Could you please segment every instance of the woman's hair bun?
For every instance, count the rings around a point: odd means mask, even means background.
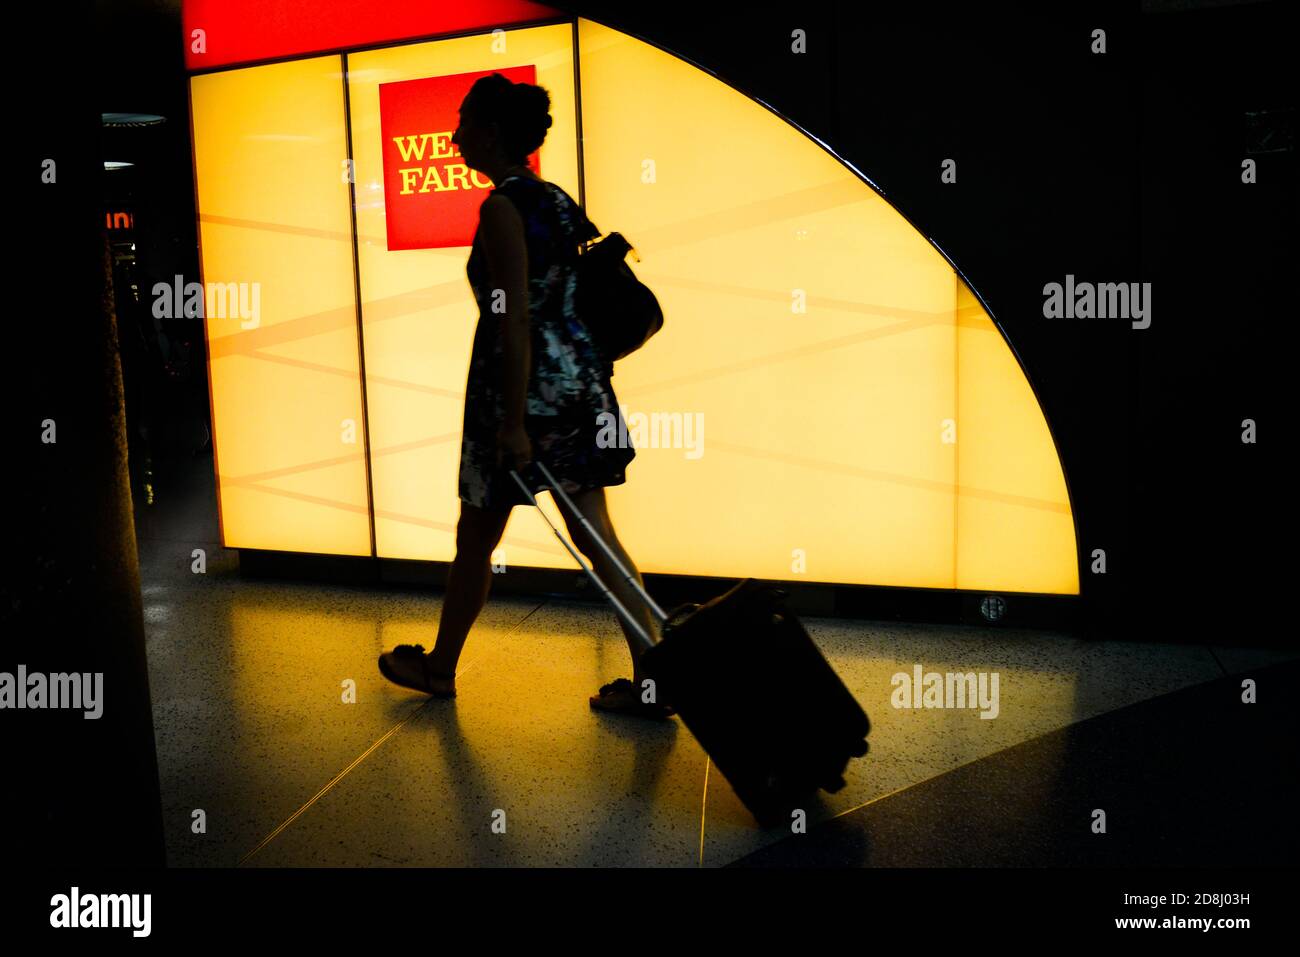
[[[553,122],[550,112],[551,97],[548,91],[538,85],[523,83],[513,83],[498,72],[477,80],[469,94],[477,108],[481,109],[484,122],[498,122],[504,140],[503,147],[510,161],[521,163],[541,146]]]

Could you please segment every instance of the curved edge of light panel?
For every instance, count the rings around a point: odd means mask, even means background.
[[[854,198],[813,158],[788,147],[776,167],[755,150],[764,125],[747,116],[718,89],[696,82],[688,96],[681,92],[691,81],[672,74],[671,60],[769,112],[849,173],[919,239],[936,262],[924,263],[915,245],[904,250],[897,265],[919,270],[912,286],[874,303],[825,295],[835,309],[823,340],[853,328],[843,317],[918,316],[915,307],[940,285],[931,270],[940,263],[951,273],[952,303],[927,331],[872,330],[908,363],[922,347],[903,340],[946,332],[920,343],[939,343],[940,362],[952,358],[951,381],[937,377],[925,399],[952,411],[949,458],[909,447],[932,421],[926,417],[890,432],[888,421],[867,424],[862,435],[895,439],[903,460],[922,467],[892,474],[868,453],[858,462],[826,462],[836,445],[815,429],[807,444],[818,451],[802,463],[792,449],[738,442],[716,453],[795,461],[795,470],[816,471],[842,494],[820,510],[850,517],[869,500],[878,525],[856,529],[846,522],[847,535],[883,532],[891,570],[865,547],[830,572],[808,568],[807,580],[1045,594],[1079,595],[1077,531],[1072,499],[1054,433],[1023,362],[984,300],[949,255],[891,202],[878,184],[813,134],[765,102],[698,63],[641,37],[580,16],[578,24],[586,209],[601,229],[629,234],[643,260],[636,273],[659,294],[667,315],[689,313],[677,289],[716,305],[719,295],[772,299],[786,284],[737,259],[726,264],[725,251],[754,236],[772,241],[771,221],[796,219],[829,233],[857,214]],[[672,136],[663,135],[654,148],[708,180],[712,191],[684,189],[697,204],[673,211],[670,191],[660,190],[654,204],[625,200],[627,182],[611,180],[610,168],[624,169],[637,156],[621,143],[657,121],[656,109],[672,110]],[[671,405],[672,389],[664,389],[673,320],[642,352],[621,361],[617,386],[623,405],[647,389]],[[623,485],[611,488],[610,508],[630,541],[661,539],[664,515]],[[720,166],[731,177],[798,166],[809,174],[805,189],[796,175],[766,196],[760,179],[751,191],[710,175]],[[692,342],[678,337],[684,377],[708,375],[692,357]],[[639,92],[616,78],[648,75],[667,91]],[[731,157],[715,131],[719,126],[744,142]],[[827,354],[823,376],[845,375],[844,358]],[[896,512],[918,502],[915,528],[901,527]],[[666,555],[648,555],[643,568],[673,572]],[[708,261],[711,276],[691,275],[692,262]],[[834,244],[857,241],[860,228],[833,237]],[[730,426],[725,402],[709,413]],[[940,554],[910,560],[933,542]],[[788,426],[774,402],[763,411]],[[768,495],[740,483],[738,496]],[[708,561],[710,548],[704,543],[691,557]],[[908,242],[891,233],[889,254]],[[740,534],[723,520],[712,532]],[[847,471],[856,484],[840,482],[836,471]],[[732,376],[733,387],[746,391],[743,376]],[[892,229],[879,220],[869,220],[869,228]],[[951,499],[951,516],[943,516],[945,496]],[[733,196],[708,205],[730,187]],[[697,136],[706,144],[692,153],[691,148]],[[906,497],[889,502],[900,485]],[[863,389],[874,400],[888,397]]]

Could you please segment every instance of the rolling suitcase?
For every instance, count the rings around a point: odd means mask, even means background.
[[[646,603],[660,624],[662,639],[657,644],[538,507],[557,537],[644,644],[643,670],[654,682],[655,699],[671,705],[759,823],[765,826],[789,822],[791,813],[819,788],[834,793],[845,785],[843,774],[850,758],[868,753],[869,718],[818,649],[796,616],[784,608],[785,591],[749,577],[705,604],[687,603],[666,615],[594,531],[542,462],[533,462],[543,478],[530,488],[516,470],[510,472],[535,507],[534,491],[549,490],[576,517]]]

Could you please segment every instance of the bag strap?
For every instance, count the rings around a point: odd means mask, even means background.
[[[567,238],[566,247],[572,258],[576,258],[578,245],[600,236],[601,232],[590,220],[583,209],[561,188],[553,184],[549,184],[555,197],[567,206],[571,222],[570,228],[562,231]],[[559,220],[560,214],[557,206],[554,210],[558,225],[564,225]]]

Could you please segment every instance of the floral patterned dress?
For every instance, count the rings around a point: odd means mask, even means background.
[[[612,413],[617,435],[627,435],[610,378],[613,368],[601,355],[574,310],[576,272],[566,252],[596,232],[581,210],[562,188],[543,180],[516,174],[505,178],[492,192],[507,195],[515,205],[524,224],[528,263],[530,350],[531,361],[524,426],[531,442],[533,459],[544,463],[569,495],[594,487],[622,484],[635,451],[631,443],[598,445],[597,435],[608,418],[597,419],[601,413]],[[498,429],[504,417],[502,329],[504,316],[492,312],[491,289],[479,235],[476,231],[466,271],[480,311],[474,339],[466,386],[459,480],[459,499],[479,507],[497,509],[528,502],[509,472],[509,465],[495,466]]]

